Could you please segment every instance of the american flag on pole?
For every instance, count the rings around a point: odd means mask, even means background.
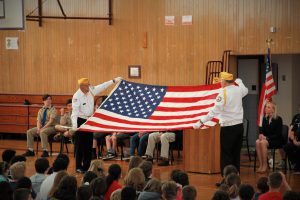
[[[260,97],[258,112],[258,122],[257,122],[260,127],[262,126],[262,120],[265,114],[264,109],[267,101],[271,99],[272,96],[276,94],[276,89],[275,84],[272,73],[271,62],[270,48],[268,48],[268,52],[266,60],[266,75],[265,82],[263,85]]]
[[[135,83],[122,80],[113,90],[109,96],[96,111],[93,116],[88,119],[86,123],[81,126],[79,130],[93,132],[147,132],[169,130],[180,130],[192,128],[192,125],[198,121],[200,117],[206,115],[209,111],[214,106],[214,102],[220,90],[221,86],[220,84],[196,86],[158,86]],[[215,118],[205,124],[204,128],[207,127],[213,126],[219,121]]]

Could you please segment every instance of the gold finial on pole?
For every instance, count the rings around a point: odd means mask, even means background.
[[[273,39],[272,38],[268,38],[266,41],[266,42],[268,46],[269,48],[273,42]]]

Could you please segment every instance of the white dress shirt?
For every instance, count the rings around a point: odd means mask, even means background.
[[[208,114],[200,120],[203,124],[204,123],[211,120],[213,117],[218,116],[220,125],[223,126],[232,126],[238,124],[243,123],[243,112],[242,99],[248,92],[248,90],[243,83],[241,79],[236,79],[236,81],[235,81],[238,85],[239,86],[234,85],[230,85],[223,88],[221,90],[215,101],[215,104],[212,110],[210,110]]]
[[[85,94],[79,89],[77,91],[73,96],[72,101],[72,113],[71,117],[72,121],[72,125],[74,128],[78,128],[77,125],[77,118],[79,117],[84,119],[88,119],[94,112],[94,96],[100,93],[113,84],[115,82],[112,80],[110,80],[94,87],[90,87],[90,91],[89,92]]]
[[[48,194],[52,187],[54,182],[55,177],[57,174],[57,172],[53,172],[52,174],[46,177],[46,178],[42,183],[40,189],[40,199],[43,200],[47,200],[48,198],[47,199]]]

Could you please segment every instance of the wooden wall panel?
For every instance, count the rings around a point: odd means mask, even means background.
[[[73,94],[77,87],[77,79],[81,77],[89,77],[94,84],[103,82],[117,76],[121,76],[128,80],[127,70],[128,65],[142,65],[142,79],[130,79],[133,81],[152,84],[173,85],[184,85],[203,84],[205,80],[205,66],[208,60],[220,60],[224,50],[231,49],[235,55],[266,54],[266,45],[265,40],[269,37],[273,38],[272,53],[300,53],[300,0],[184,0],[113,0],[113,25],[109,27],[107,21],[77,20],[61,20],[45,19],[41,28],[36,22],[26,21],[26,31],[0,31],[1,44],[0,49],[0,93],[65,94]],[[107,0],[93,0],[89,1],[73,0],[60,0],[68,16],[107,16]],[[62,16],[56,1],[46,1],[43,6],[44,14]],[[4,41],[7,36],[18,36],[20,43],[20,50],[5,50]],[[36,14],[37,0],[27,0],[26,5],[26,13]],[[193,26],[181,26],[181,15],[193,15]],[[164,19],[165,15],[175,15],[175,26],[164,26]],[[277,33],[269,33],[270,26],[277,26]],[[143,48],[144,34],[147,34],[147,48]]]

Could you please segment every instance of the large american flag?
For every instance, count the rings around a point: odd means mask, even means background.
[[[122,80],[113,90],[109,96],[96,111],[93,116],[88,119],[86,123],[81,126],[79,130],[93,132],[145,132],[171,130],[180,130],[192,128],[192,125],[198,121],[200,117],[206,115],[210,109],[214,106],[214,102],[218,94],[221,87],[220,84],[196,86],[158,86],[135,83]],[[202,128],[213,126],[219,121],[215,118],[208,122]]]
[[[270,48],[268,48],[268,52],[266,60],[266,74],[265,83],[263,84],[261,93],[260,98],[258,112],[258,122],[257,122],[260,127],[262,126],[262,120],[265,114],[264,109],[267,101],[271,100],[271,98],[275,93],[276,95],[276,88],[272,73],[271,62],[271,57]]]

